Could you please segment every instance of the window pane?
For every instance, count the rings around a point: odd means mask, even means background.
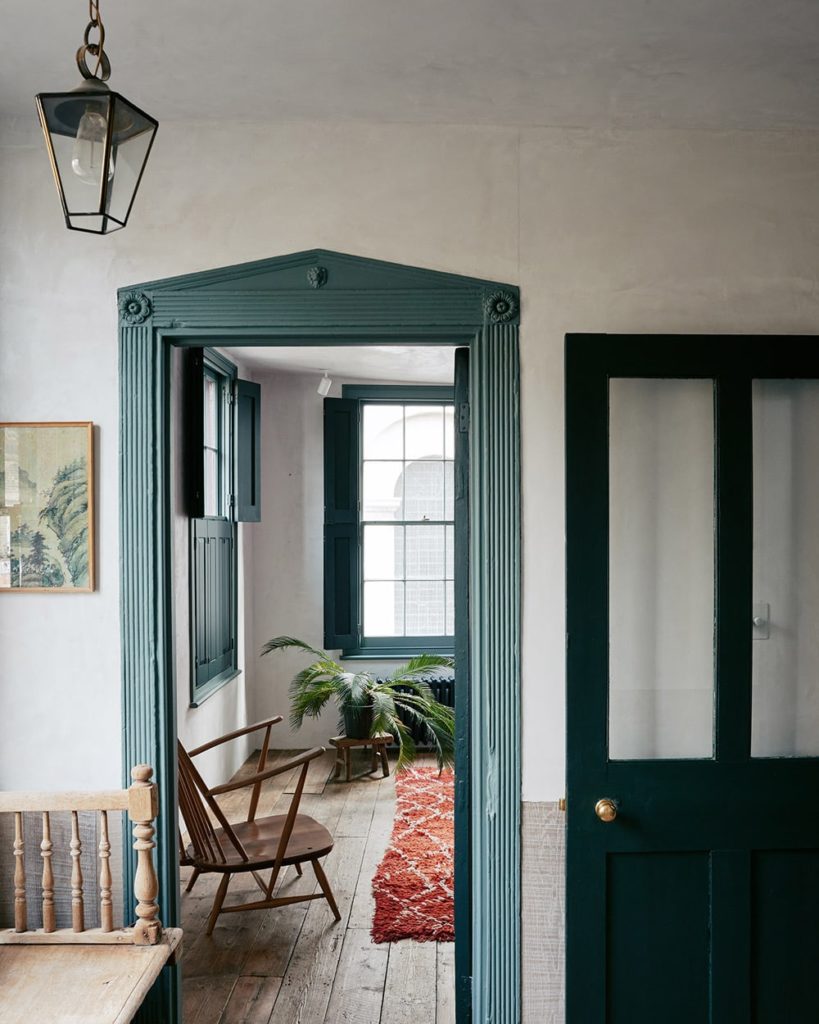
[[[364,616],[363,631],[365,636],[404,636],[404,584],[400,582],[365,582],[363,586],[364,594]]]
[[[747,625],[752,636],[752,757],[792,756],[815,757],[819,752],[819,521],[819,380],[757,380],[753,382],[753,617],[758,621]]]
[[[401,580],[404,575],[404,528],[391,526],[364,526],[364,580]]]
[[[450,405],[444,407],[445,429],[445,443],[444,454],[446,459],[454,459],[455,455],[455,444],[454,431],[455,413],[454,406]]]
[[[712,380],[613,379],[610,383],[610,418],[609,749],[611,759],[712,757],[713,751],[714,660],[714,435],[713,384]]]
[[[218,447],[218,384],[212,377],[204,375],[204,445],[213,448]]]
[[[405,411],[406,425],[406,460],[440,459],[444,458],[444,418],[442,406],[414,406],[407,406]]]
[[[402,490],[403,486],[402,471],[404,465],[400,462],[365,462],[363,473],[363,498],[362,519],[367,520],[391,520],[403,518]]]
[[[450,581],[446,583],[446,635],[454,635],[455,631],[455,611],[454,588],[454,582]]]
[[[446,526],[446,563],[445,578],[450,580],[454,578],[454,546],[455,542],[454,533],[454,526]]]
[[[440,520],[444,518],[444,462],[419,462],[407,463],[405,471],[405,507],[404,518],[411,520]]]
[[[445,586],[443,582],[418,581],[406,583],[406,624],[407,636],[443,636],[446,631],[445,600]]]
[[[407,526],[406,531],[406,575],[408,579],[428,579],[443,580],[445,571],[445,526]]]
[[[400,405],[365,405],[363,409],[363,457],[366,461],[370,459],[389,460],[401,460],[404,456],[403,424],[404,414],[404,407]]]
[[[204,516],[216,516],[221,514],[219,495],[218,453],[212,449],[204,449]]]

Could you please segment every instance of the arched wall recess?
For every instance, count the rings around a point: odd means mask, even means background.
[[[120,509],[122,672],[124,767],[143,762],[153,764],[163,797],[158,850],[163,922],[178,923],[178,891],[174,689],[169,518],[169,349],[214,339],[219,345],[450,344],[470,347],[470,704],[469,809],[467,863],[471,860],[470,889],[461,905],[471,906],[472,1019],[483,1024],[517,1024],[520,1018],[520,700],[519,291],[513,286],[317,250],[133,286],[120,290]],[[175,1023],[178,1011],[178,978],[173,974],[155,992],[145,1019]],[[466,1022],[465,976],[459,996],[459,1024]]]

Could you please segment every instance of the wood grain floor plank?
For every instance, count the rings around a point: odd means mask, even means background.
[[[372,890],[372,878],[383,857],[389,843],[394,815],[394,785],[392,779],[388,778],[381,781],[371,822],[359,879],[354,898],[349,927],[371,929],[375,906]]]
[[[326,858],[325,868],[336,898],[342,918],[336,924],[325,901],[314,901],[308,910],[270,1020],[270,1024],[320,1024],[324,1019],[339,960],[354,889],[359,873],[365,842],[362,837],[343,837],[338,839],[332,853]]]
[[[388,945],[376,946],[371,942],[369,930],[349,929],[346,932],[326,1014],[324,1018],[325,1024],[379,1024],[380,1019],[389,951]]]
[[[451,942],[437,944],[437,968],[436,989],[437,1011],[435,1024],[455,1024],[456,1020],[455,1009],[455,944]]]
[[[185,979],[183,985],[183,1024],[214,1024],[219,1021],[236,981],[234,977],[222,976]]]
[[[436,942],[403,941],[389,944],[389,959],[385,985],[381,1024],[417,1024],[421,1021],[435,1022],[436,1012],[436,984],[437,957]]]
[[[267,1024],[282,980],[277,977],[262,977],[240,976],[237,980],[221,1017],[220,1024]]]

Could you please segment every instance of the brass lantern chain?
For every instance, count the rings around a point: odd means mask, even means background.
[[[89,0],[89,22],[85,30],[83,43],[77,51],[76,60],[80,72],[85,79],[97,79],[104,82],[110,78],[111,70],[110,62],[104,50],[105,31],[99,10],[98,0]],[[97,59],[93,71],[89,69],[87,61],[88,54]],[[98,38],[92,42],[91,37],[94,32],[98,33]]]

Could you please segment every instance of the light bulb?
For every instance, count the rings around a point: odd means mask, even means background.
[[[72,172],[85,183],[98,186],[100,182],[102,163],[104,158],[107,121],[104,116],[88,107],[80,120],[72,153]],[[108,177],[109,182],[114,176],[114,157],[112,152],[109,164]]]

